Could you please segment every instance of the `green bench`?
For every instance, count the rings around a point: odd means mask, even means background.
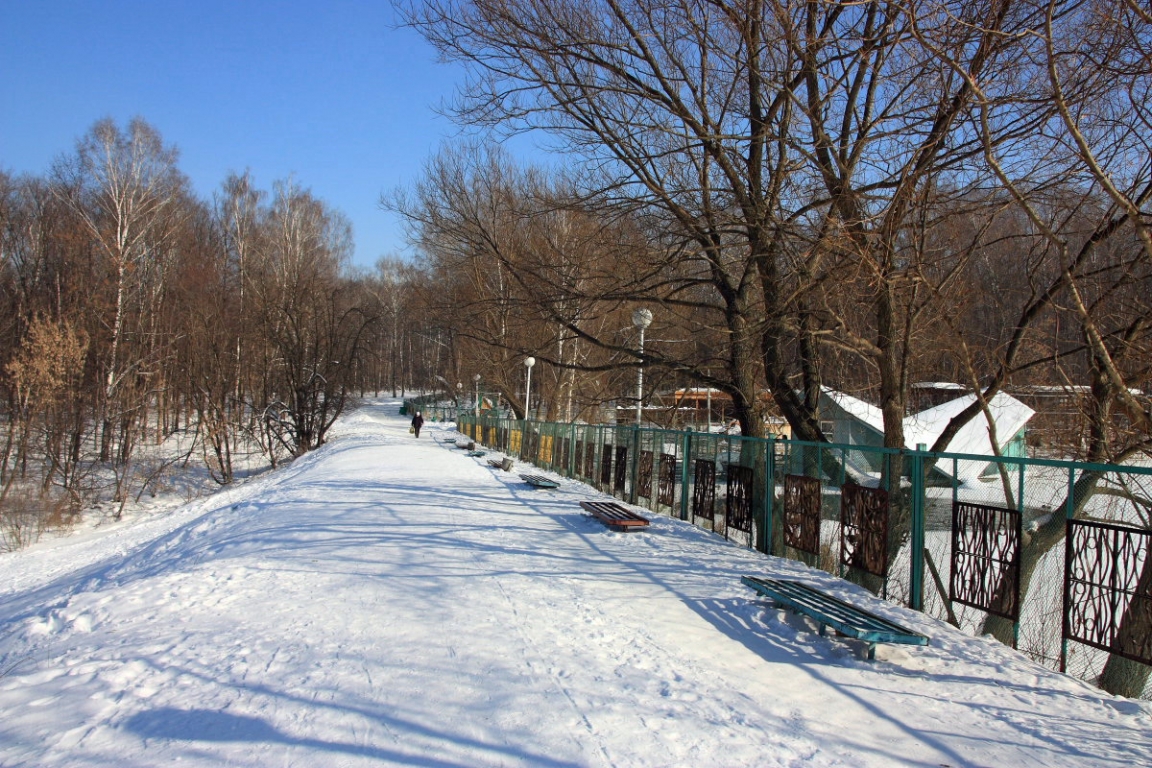
[[[825,593],[799,581],[743,576],[742,581],[756,591],[792,611],[806,615],[820,624],[820,634],[824,636],[826,627],[830,626],[843,635],[867,642],[867,659],[875,659],[875,645],[882,642],[923,646],[928,645],[928,638]]]
[[[521,474],[520,478],[534,487],[554,489],[560,486],[559,482],[539,475]]]
[[[619,504],[614,502],[581,501],[579,505],[607,527],[624,531],[646,527],[650,524],[649,520]]]

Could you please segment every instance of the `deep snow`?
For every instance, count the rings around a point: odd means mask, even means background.
[[[432,423],[416,441],[393,402],[370,404],[344,418],[332,443],[286,467],[159,517],[130,521],[0,557],[0,766],[378,766],[1152,766],[1152,704],[1111,697],[1080,681],[1048,671],[1012,650],[879,600],[825,574],[737,547],[680,521],[656,516],[648,531],[614,534],[583,514],[576,502],[602,495],[568,479],[555,491],[536,490],[441,440],[454,433]],[[809,622],[769,606],[739,580],[744,573],[806,577],[932,638],[929,648],[880,647],[870,663],[851,639],[819,636]]]

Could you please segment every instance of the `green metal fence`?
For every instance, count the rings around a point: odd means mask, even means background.
[[[925,612],[973,634],[992,634],[1042,664],[1106,686],[1133,696],[1152,697],[1147,681],[1152,659],[1152,467],[1111,466],[1015,457],[992,457],[755,438],[621,425],[538,422],[463,412],[457,427],[478,443],[537,466],[586,483],[637,506],[686,521],[766,554],[794,559],[861,584],[886,599]],[[426,419],[455,420],[455,409],[422,404]]]

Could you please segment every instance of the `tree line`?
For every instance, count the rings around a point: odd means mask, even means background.
[[[90,457],[113,472],[113,497],[125,499],[141,438],[192,427],[218,481],[230,482],[237,440],[259,448],[271,464],[319,444],[351,391],[445,387],[481,374],[483,386],[524,414],[523,359],[536,356],[534,410],[559,419],[596,419],[604,401],[629,401],[637,367],[649,376],[648,393],[691,384],[721,389],[745,435],[763,434],[767,411],[777,411],[798,438],[821,441],[819,394],[828,385],[876,403],[884,414],[885,444],[899,448],[915,382],[961,382],[980,395],[940,438],[939,448],[1001,389],[1022,383],[1075,388],[1084,425],[1064,453],[1094,461],[1122,461],[1148,451],[1150,253],[1147,204],[1152,182],[1148,148],[1149,15],[1135,2],[782,2],[432,0],[408,5],[406,18],[447,58],[465,62],[471,74],[453,114],[482,137],[433,157],[422,180],[383,202],[406,219],[419,261],[382,260],[371,273],[349,270],[350,228],[344,217],[290,178],[260,190],[248,173],[227,177],[209,201],[196,198],[178,167],[178,154],[142,119],[123,127],[101,120],[41,178],[0,176],[4,318],[0,354],[8,425],[0,465],[5,489],[29,477],[75,501],[92,478]],[[554,164],[529,167],[486,138],[524,132],[552,142]],[[644,352],[629,317],[640,306],[654,311]]]
[[[143,448],[177,434],[187,436],[185,459],[201,459],[214,480],[227,485],[253,454],[270,467],[322,444],[333,422],[355,394],[387,388],[401,391],[423,383],[426,347],[412,288],[419,271],[396,259],[382,259],[373,272],[349,268],[353,234],[346,218],[293,179],[276,181],[269,190],[259,188],[249,173],[229,175],[209,200],[197,198],[178,166],[178,153],[142,118],[121,126],[108,119],[98,121],[42,176],[0,175],[0,381],[3,393],[0,438],[0,516],[10,546],[31,539],[42,526],[96,502],[125,503],[157,480],[139,459]]]

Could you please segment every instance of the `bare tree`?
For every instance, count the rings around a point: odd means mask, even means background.
[[[456,114],[463,120],[509,131],[543,129],[585,160],[587,195],[599,198],[604,208],[643,210],[661,247],[649,250],[649,266],[675,272],[686,282],[680,293],[716,314],[724,345],[723,368],[718,381],[733,396],[738,417],[747,435],[764,431],[756,393],[764,376],[763,348],[775,350],[781,323],[767,309],[779,304],[771,248],[781,190],[791,169],[780,139],[787,135],[796,83],[786,74],[795,70],[786,50],[772,44],[779,29],[772,4],[755,2],[733,4],[608,2],[429,2],[410,10],[409,19],[445,56],[473,64],[475,76]],[[820,440],[818,425],[803,409],[778,365],[768,379],[799,435]],[[618,298],[635,302],[670,300],[659,280]],[[626,355],[627,345],[586,337],[586,341]],[[676,365],[654,350],[642,361],[648,365]],[[583,336],[587,332],[568,322],[568,332]]]
[[[120,429],[116,463],[126,465],[134,437],[131,426],[139,416],[138,377],[157,361],[147,358],[148,329],[155,307],[154,299],[163,282],[167,259],[166,240],[175,221],[171,215],[187,183],[176,167],[177,151],[165,145],[158,131],[137,117],[123,131],[110,119],[99,120],[78,142],[74,154],[58,162],[53,171],[60,193],[86,228],[111,276],[113,296],[106,324],[104,349],[102,414],[103,430],[101,454],[104,459],[112,458],[113,429]]]

